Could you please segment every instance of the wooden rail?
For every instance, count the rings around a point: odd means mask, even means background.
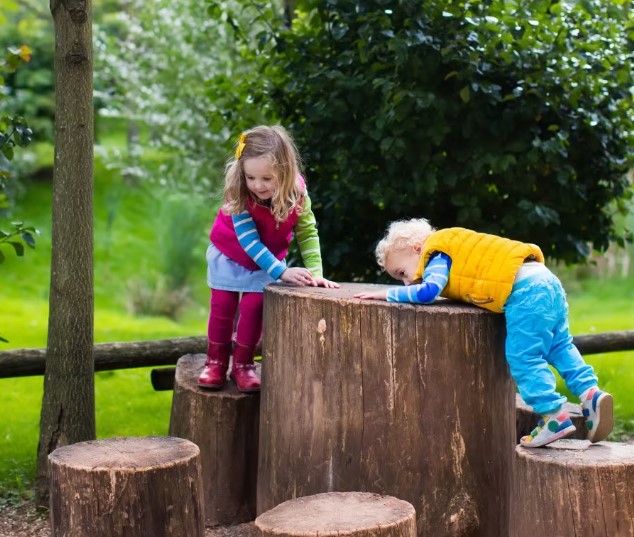
[[[185,354],[202,354],[206,352],[207,338],[202,336],[149,341],[108,343],[96,344],[94,348],[95,371],[100,371],[144,367],[175,365],[178,359]],[[40,375],[44,374],[46,349],[34,348],[32,349],[17,349],[0,352],[0,378]],[[634,329],[576,336],[572,339],[582,355],[634,350]],[[164,371],[152,375],[156,382],[170,387],[173,380],[173,368],[169,368]]]

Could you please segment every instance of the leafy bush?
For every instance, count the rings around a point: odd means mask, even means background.
[[[190,304],[189,288],[185,286],[177,288],[172,287],[167,278],[160,276],[152,283],[139,279],[128,280],[126,292],[126,305],[130,315],[163,316],[176,321]]]
[[[619,1],[592,0],[576,3],[539,0],[471,2],[373,0],[360,3],[347,0],[297,1],[296,17],[289,28],[275,10],[263,13],[261,4],[255,3],[254,19],[266,18],[269,25],[254,39],[243,41],[244,55],[255,63],[253,76],[233,82],[247,108],[273,103],[274,115],[293,132],[305,162],[329,276],[342,279],[377,275],[371,250],[390,220],[424,215],[437,227],[462,226],[537,243],[547,255],[570,263],[585,259],[591,248],[605,249],[611,240],[623,244],[629,234],[614,227],[614,213],[623,212],[633,191],[624,173],[631,167],[634,135],[632,52],[634,45],[634,26],[626,5]],[[241,115],[234,109],[226,119]]]
[[[8,180],[12,179],[10,164],[14,157],[14,152],[16,147],[22,148],[28,146],[32,140],[33,133],[24,118],[14,114],[10,109],[0,115],[0,216],[10,205],[6,190]],[[25,226],[21,221],[10,222],[10,230],[0,229],[0,265],[5,259],[5,254],[1,247],[7,245],[13,248],[17,256],[23,256],[25,250],[24,246],[35,247],[34,235],[40,233],[33,226]],[[28,46],[24,45],[16,49],[9,48],[0,63],[0,104],[5,105],[9,88],[5,81],[4,74],[13,74],[23,62],[28,62],[31,58],[31,50]],[[1,337],[0,341],[7,341]]]

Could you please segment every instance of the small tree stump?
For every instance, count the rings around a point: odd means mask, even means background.
[[[256,518],[255,524],[263,537],[337,537],[341,536],[360,537],[416,537],[416,512],[411,504],[393,497],[361,492],[333,492],[298,498],[283,503]]]
[[[417,517],[416,525],[419,536],[450,537],[499,537],[508,535],[509,495],[515,432],[514,386],[504,357],[504,317],[479,308],[449,301],[423,306],[354,299],[354,293],[378,290],[387,286],[345,283],[340,289],[302,288],[276,284],[265,287],[263,355],[264,361],[257,492],[258,514],[294,498],[332,491],[362,491],[393,496],[413,504]]]
[[[198,446],[186,440],[167,437],[150,437],[128,438],[123,437],[78,443],[58,448],[49,455],[50,498],[50,518],[53,537],[204,537],[204,521],[200,459]]]
[[[516,440],[519,444],[521,437],[531,433],[536,426],[541,417],[540,415],[534,412],[532,408],[525,403],[520,394],[516,394]],[[587,439],[587,430],[585,420],[583,416],[581,406],[577,404],[569,403],[565,403],[563,409],[567,411],[576,429],[575,433],[568,438],[584,440]]]
[[[215,391],[198,388],[197,381],[204,366],[206,356],[202,354],[182,356],[177,362],[169,431],[170,435],[188,439],[200,447],[206,522],[207,526],[234,524],[254,520],[256,513],[256,491],[260,394],[246,394],[238,392],[233,382],[228,381],[222,390]]]
[[[592,445],[588,441],[563,439],[544,448],[529,449],[518,446],[516,450],[513,492],[511,503],[511,537],[559,536],[566,537],[632,537],[634,533],[634,445],[609,442],[602,442]]]

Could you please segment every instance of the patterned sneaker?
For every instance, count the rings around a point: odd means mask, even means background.
[[[568,412],[562,412],[557,415],[550,417],[545,416],[539,420],[537,427],[528,435],[521,438],[520,443],[523,447],[532,448],[542,447],[557,440],[573,434],[576,429],[569,417]]]
[[[587,438],[593,443],[603,440],[609,435],[613,427],[613,397],[608,393],[602,391],[595,387],[589,391],[582,402],[582,412],[586,420],[586,428],[588,429]]]

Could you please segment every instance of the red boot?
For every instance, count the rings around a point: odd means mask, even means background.
[[[238,391],[243,392],[256,392],[260,390],[260,379],[255,371],[254,358],[256,347],[255,345],[243,345],[235,342],[233,354],[233,362],[230,377],[236,384]]]
[[[198,380],[198,386],[211,389],[221,389],[226,380],[226,374],[228,369],[231,350],[231,343],[222,344],[209,341],[208,344],[207,357],[205,367]]]

